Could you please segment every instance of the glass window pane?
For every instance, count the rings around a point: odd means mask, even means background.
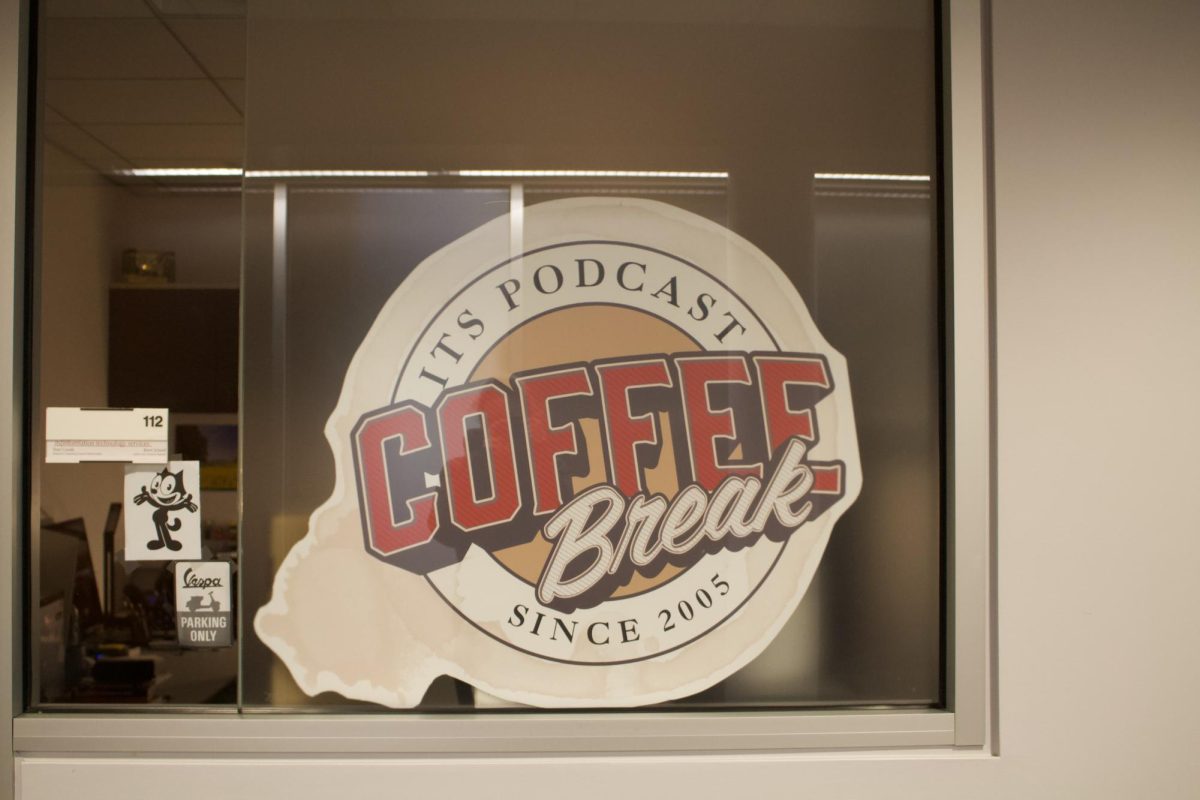
[[[166,407],[169,454],[200,462],[199,485],[183,487],[197,507],[201,558],[237,567],[239,518],[237,476],[238,380],[242,231],[241,188],[245,21],[235,4],[128,4],[117,6],[41,3],[38,47],[38,183],[32,396],[31,638],[34,654],[29,700],[33,705],[114,704],[234,705],[238,699],[237,633],[228,645],[181,647],[175,596],[176,560],[127,560],[129,544],[140,544],[153,504],[127,502],[121,463],[45,463],[47,408]],[[223,174],[181,175],[198,168]],[[104,436],[94,428],[79,435]]]
[[[793,285],[824,336],[848,360],[863,477],[862,493],[837,524],[805,599],[763,653],[716,686],[668,704],[675,708],[937,706],[943,704],[943,318],[938,216],[935,9],[926,1],[798,2],[489,3],[221,1],[139,5],[115,16],[77,4],[43,4],[41,16],[31,504],[33,704],[231,705],[247,709],[383,708],[327,692],[310,698],[252,627],[282,563],[336,487],[335,466],[325,431],[351,361],[383,306],[422,261],[492,220],[509,219],[517,255],[523,215],[571,198],[624,198],[661,203],[728,229],[763,251]],[[122,464],[45,464],[46,411],[58,407],[167,408],[171,460],[197,461],[202,558],[231,565],[231,644],[183,648],[175,593],[177,560],[126,561],[127,520],[150,511],[127,496]],[[442,676],[418,706],[425,711],[506,705],[458,681]],[[605,344],[586,330],[566,329],[559,349],[583,361],[601,357]],[[507,345],[517,361],[534,359],[536,336]],[[748,278],[730,271],[720,277],[735,289]]]
[[[678,706],[937,705],[941,700],[939,302],[935,208],[933,15],[926,3],[807,4],[705,4],[661,2],[635,5],[512,3],[483,7],[351,3],[315,12],[279,2],[250,6],[247,150],[247,181],[244,555],[246,608],[267,602],[274,573],[334,487],[332,455],[323,433],[348,363],[384,302],[420,261],[493,217],[567,197],[622,196],[662,201],[727,226],[764,250],[791,278],[828,339],[850,360],[864,472],[864,493],[837,526],[815,581],[792,620],[759,658],[722,683]],[[337,693],[306,697],[271,650],[251,632],[243,643],[246,706],[344,705]],[[448,680],[435,682],[422,707],[435,709],[489,701]],[[278,170],[427,171],[413,177],[277,175]],[[844,172],[926,176],[922,181],[844,180]],[[638,177],[635,171],[728,173],[720,178]],[[618,170],[626,175],[536,175],[539,170]]]

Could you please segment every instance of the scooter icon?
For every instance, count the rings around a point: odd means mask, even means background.
[[[216,613],[220,611],[220,603],[213,598],[213,592],[208,592],[209,603],[205,604],[201,595],[194,595],[188,599],[186,606],[186,610],[190,612],[195,612],[207,610]]]

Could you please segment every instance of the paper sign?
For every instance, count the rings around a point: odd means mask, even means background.
[[[177,630],[180,644],[193,647],[214,647],[229,646],[232,642],[231,568],[229,562],[179,562],[175,566]]]
[[[165,465],[139,466],[130,465],[125,468],[124,492],[126,515],[125,538],[125,561],[196,559],[201,558],[201,532],[198,490],[199,482],[199,461],[172,461]]]
[[[110,462],[163,463],[168,459],[168,408],[82,408],[52,407],[46,411],[46,463]]]

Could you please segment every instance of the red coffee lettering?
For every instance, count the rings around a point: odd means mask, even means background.
[[[558,461],[560,454],[578,454],[575,424],[553,425],[550,414],[550,402],[554,399],[592,395],[591,381],[585,368],[576,367],[514,379],[520,396],[534,497],[534,514],[546,514],[556,512],[563,502]]]
[[[639,388],[654,387],[671,387],[673,383],[665,359],[659,359],[598,365],[597,370],[604,409],[604,418],[610,480],[623,495],[630,498],[645,488],[638,452],[639,445],[655,445],[661,443],[653,412],[634,416],[630,408],[631,393]]]
[[[437,413],[447,483],[446,490],[451,519],[461,530],[470,531],[512,520],[520,509],[520,494],[516,476],[516,467],[507,393],[498,385],[486,384],[446,393],[438,402]],[[480,428],[486,452],[483,465],[471,457],[468,444],[468,425]],[[476,494],[476,470],[485,470],[490,489]]]
[[[810,445],[817,440],[817,432],[812,407],[818,399],[828,393],[832,387],[824,360],[815,357],[795,356],[754,355],[753,359],[759,380],[768,445],[772,454],[791,437],[799,437]],[[806,405],[794,408],[789,401],[790,388],[797,388]]]
[[[710,387],[733,383],[750,385],[751,381],[745,359],[741,356],[685,356],[676,358],[683,400],[684,414],[688,430],[688,445],[693,475],[697,483],[707,491],[713,491],[728,475],[753,475],[761,478],[762,464],[732,465],[719,463],[715,444],[718,439],[736,440],[737,436],[733,413],[730,408],[714,409],[711,404]]]
[[[393,503],[393,484],[387,468],[387,450],[392,447],[399,456],[411,455],[431,447],[424,413],[413,403],[384,409],[361,420],[354,434],[357,459],[360,471],[359,484],[365,506],[370,547],[385,556],[429,542],[437,532],[439,525],[435,491],[406,499],[403,507],[397,508]]]

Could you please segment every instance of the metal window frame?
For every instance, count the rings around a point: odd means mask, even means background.
[[[946,193],[947,327],[952,333],[946,386],[948,415],[947,706],[946,710],[792,711],[362,715],[210,712],[138,715],[95,713],[22,713],[24,672],[22,532],[25,515],[21,449],[24,441],[23,375],[29,367],[25,350],[25,148],[28,0],[0,0],[0,120],[20,120],[0,126],[0,307],[12,310],[11,325],[0,325],[0,374],[13,374],[12,392],[0,394],[0,451],[11,454],[0,467],[0,573],[9,578],[10,591],[0,593],[0,617],[9,629],[0,639],[0,656],[12,669],[0,671],[0,713],[12,719],[13,727],[4,726],[0,774],[0,798],[12,793],[14,754],[331,754],[454,754],[780,752],[802,749],[909,748],[963,748],[995,752],[995,652],[992,587],[994,528],[994,431],[987,96],[987,0],[947,0],[942,4],[943,91],[948,102],[943,153],[949,154]]]
[[[23,637],[23,588],[20,534],[24,515],[22,498],[23,383],[25,327],[24,311],[25,165],[27,30],[26,3],[9,0],[0,3],[0,121],[0,200],[0,310],[0,319],[10,319],[8,325],[0,324],[0,375],[12,375],[10,390],[0,394],[0,452],[10,456],[0,459],[0,580],[7,582],[7,591],[0,591],[0,624],[7,629],[0,638],[0,715],[9,720],[22,708]],[[0,744],[6,751],[0,754],[0,797],[13,797],[15,786],[13,726],[4,725],[0,727]]]

